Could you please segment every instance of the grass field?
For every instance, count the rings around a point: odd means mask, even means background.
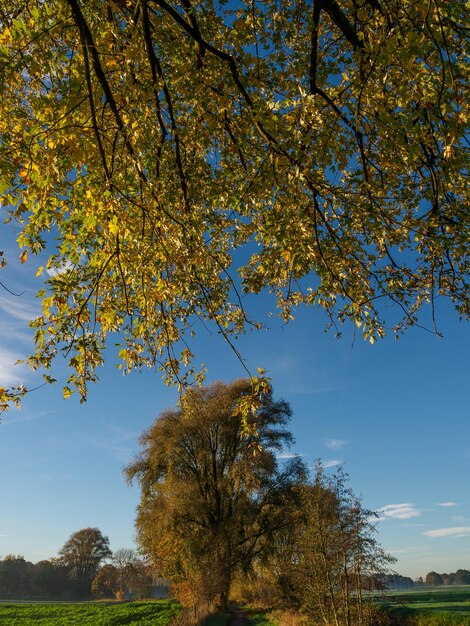
[[[147,602],[134,602],[115,604],[89,603],[52,604],[42,603],[10,603],[0,604],[0,623],[4,626],[28,626],[36,623],[41,626],[167,626],[172,618],[178,611],[178,605],[167,601],[149,601]]]
[[[255,626],[275,626],[273,622],[269,620],[267,616],[262,614],[255,614],[249,616],[250,624],[252,624]]]
[[[420,589],[411,591],[388,592],[381,600],[393,615],[397,616],[397,623],[411,623],[420,626],[428,625],[444,626],[449,625],[470,626],[470,586],[458,586],[454,587],[440,587]]]
[[[177,603],[166,601],[148,601],[110,604],[100,603],[0,603],[0,626],[28,626],[36,624],[42,626],[168,626],[173,616],[179,611]],[[452,588],[446,587],[408,591],[389,592],[378,599],[381,605],[388,610],[396,625],[411,626],[470,626],[470,586]],[[252,626],[274,626],[267,616],[256,610],[252,610],[247,613]],[[224,626],[228,616],[214,616],[207,626]]]

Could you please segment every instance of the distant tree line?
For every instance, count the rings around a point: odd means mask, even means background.
[[[388,574],[381,574],[378,579],[379,583],[384,590],[393,590],[414,588],[417,584],[412,578],[408,577],[395,573],[390,573]]]
[[[122,549],[112,553],[109,547],[109,540],[96,528],[85,528],[72,534],[59,552],[59,557],[40,561],[34,564],[20,555],[8,555],[0,560],[0,597],[5,598],[81,599],[93,596],[101,598],[124,598],[128,596],[149,596],[152,578],[148,565],[138,557],[134,550]],[[104,560],[110,561],[102,566]]]
[[[435,586],[450,585],[465,585],[470,584],[470,571],[466,569],[459,569],[454,573],[442,573],[442,574],[432,571],[427,574],[425,578],[425,584]]]
[[[410,577],[402,576],[396,573],[381,574],[378,578],[378,582],[384,590],[390,590],[407,589],[415,587],[430,586],[463,585],[470,585],[470,571],[465,569],[459,569],[454,573],[439,573],[432,571],[427,574],[424,579],[420,577],[413,581]]]

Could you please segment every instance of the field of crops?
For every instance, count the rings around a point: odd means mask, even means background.
[[[10,603],[0,604],[0,623],[4,626],[30,626],[37,623],[43,626],[167,626],[178,611],[178,605],[167,601],[149,601],[147,602],[134,602],[114,604],[92,603],[60,603],[56,604],[38,603]]]

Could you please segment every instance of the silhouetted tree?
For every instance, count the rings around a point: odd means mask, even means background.
[[[69,571],[67,566],[60,559],[49,559],[40,561],[34,565],[31,584],[33,595],[43,597],[60,597],[63,593],[67,592],[70,586],[68,575]]]
[[[429,585],[435,586],[439,586],[443,584],[442,576],[438,573],[434,571],[431,571],[426,575],[425,580],[426,584]]]
[[[470,571],[465,569],[458,569],[455,573],[455,584],[461,585],[465,585],[470,584]]]
[[[152,580],[152,576],[149,565],[141,559],[135,550],[123,548],[114,552],[113,557],[113,562],[118,572],[119,580],[119,588],[122,593],[132,594],[135,596],[143,598],[149,596],[151,592]]]
[[[16,596],[26,596],[31,594],[31,583],[33,564],[25,560],[24,556],[18,555],[7,555],[0,562],[0,593],[5,595]]]
[[[72,534],[59,553],[64,563],[69,567],[70,575],[75,584],[75,592],[80,596],[90,595],[91,591],[91,584],[98,570],[99,565],[103,560],[112,556],[112,553],[109,547],[109,539],[102,535],[101,531],[97,528],[86,528]]]

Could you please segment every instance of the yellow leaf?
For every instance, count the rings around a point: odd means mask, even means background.
[[[113,235],[117,234],[119,230],[119,228],[116,217],[115,219],[114,217],[109,223],[108,228],[109,228],[109,232]]]

